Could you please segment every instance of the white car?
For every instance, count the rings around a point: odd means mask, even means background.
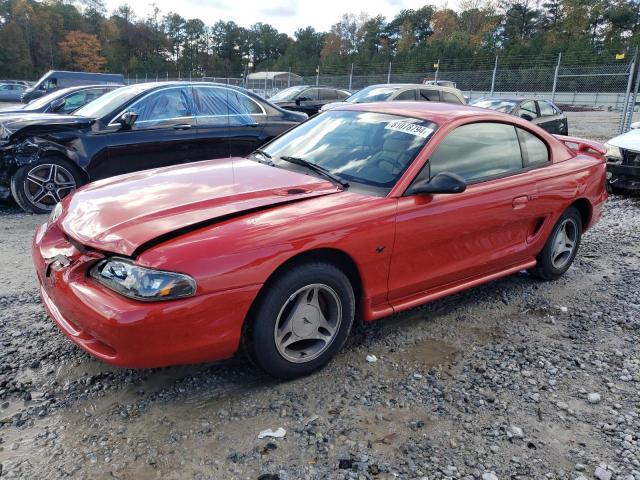
[[[466,104],[463,93],[457,88],[435,85],[413,84],[379,84],[366,87],[347,98],[342,102],[336,102],[325,104],[320,110],[321,112],[329,110],[343,104],[395,101],[426,101],[441,102],[459,104]]]
[[[613,193],[621,193],[634,191],[640,193],[640,122],[631,123],[631,130],[621,135],[615,137],[605,143],[607,150],[607,168],[608,190]]]

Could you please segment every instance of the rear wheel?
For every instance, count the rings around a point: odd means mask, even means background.
[[[287,379],[306,375],[323,367],[340,350],[347,338],[355,317],[355,303],[353,289],[346,275],[336,267],[328,263],[314,262],[299,265],[281,275],[269,285],[255,307],[251,325],[247,333],[247,350],[254,362],[268,373],[276,377]]]
[[[24,165],[18,169],[11,179],[11,192],[14,199],[23,210],[34,213],[49,213],[58,202],[76,188],[82,184],[82,177],[77,168],[71,163],[61,158],[56,157],[42,158],[36,162]]]
[[[557,278],[564,274],[569,268],[573,262],[577,253],[581,241],[582,227],[582,218],[580,212],[574,207],[570,207],[562,215],[556,224],[543,249],[537,258],[537,265],[530,272],[540,278],[546,280],[552,280]]]

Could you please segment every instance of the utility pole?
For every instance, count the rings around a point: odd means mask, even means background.
[[[389,64],[388,73],[387,83],[390,84],[391,82],[390,83],[391,75],[391,71],[392,63],[390,60]]]

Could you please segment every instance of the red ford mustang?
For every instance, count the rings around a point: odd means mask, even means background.
[[[525,269],[541,279],[555,279],[569,268],[577,252],[582,234],[600,218],[606,197],[604,148],[599,144],[567,137],[554,137],[529,122],[495,112],[463,106],[401,102],[340,107],[312,118],[246,158],[220,159],[146,171],[92,183],[68,196],[38,230],[33,243],[33,256],[45,306],[56,324],[71,340],[98,359],[120,366],[149,367],[229,358],[243,345],[254,361],[272,375],[289,378],[310,373],[327,363],[344,344],[355,318],[372,321],[458,291]]]

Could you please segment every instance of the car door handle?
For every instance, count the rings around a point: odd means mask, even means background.
[[[244,126],[251,128],[255,128],[260,124],[256,123],[252,123],[254,124],[247,124]]]
[[[527,196],[520,196],[515,198],[514,198],[512,202],[512,206],[515,210],[524,208],[528,205],[529,197]]]
[[[192,125],[190,124],[178,124],[173,126],[173,129],[178,130],[188,130],[192,128]]]

